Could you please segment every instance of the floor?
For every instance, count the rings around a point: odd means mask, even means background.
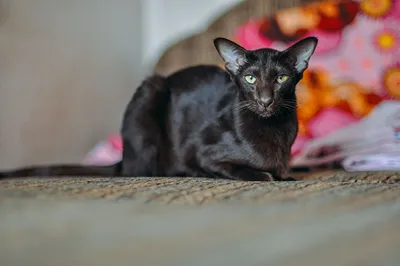
[[[166,265],[226,265],[233,266],[283,265],[287,266],[324,265],[380,265],[400,265],[400,232],[400,173],[389,172],[371,173],[348,173],[341,171],[326,171],[298,175],[299,182],[246,182],[192,178],[83,178],[4,180],[0,182],[0,265],[14,266],[25,265],[37,266],[56,265]]]

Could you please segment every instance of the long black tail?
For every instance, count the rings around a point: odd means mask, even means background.
[[[120,175],[121,171],[121,164],[120,162],[113,165],[105,166],[95,166],[73,165],[59,165],[39,166],[35,166],[23,168],[16,169],[9,171],[0,172],[0,179],[16,178],[37,177],[41,178],[56,177],[88,176],[93,177],[105,177],[116,176]]]

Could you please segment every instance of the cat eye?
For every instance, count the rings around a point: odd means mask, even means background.
[[[245,78],[246,82],[248,82],[250,84],[254,84],[256,80],[256,78],[254,76],[250,75],[246,75]]]
[[[289,76],[285,75],[281,75],[277,77],[276,81],[280,84],[281,84],[288,80]]]

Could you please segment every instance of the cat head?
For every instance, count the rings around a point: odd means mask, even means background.
[[[244,102],[244,106],[263,117],[269,117],[284,111],[294,111],[296,104],[295,88],[297,84],[303,76],[303,72],[307,69],[309,61],[315,50],[318,42],[317,37],[308,37],[299,41],[286,49],[282,51],[266,48],[254,50],[247,50],[239,45],[225,38],[218,38],[214,40],[214,44],[218,52],[224,61],[226,70],[229,72],[232,78],[239,88],[240,94]]]

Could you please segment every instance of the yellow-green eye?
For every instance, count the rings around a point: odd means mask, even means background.
[[[289,76],[285,75],[281,75],[279,76],[278,76],[276,80],[277,80],[278,83],[281,84],[288,80]]]
[[[251,83],[249,84],[254,84],[256,80],[256,78],[254,76],[250,75],[246,75],[245,78],[246,82]]]

